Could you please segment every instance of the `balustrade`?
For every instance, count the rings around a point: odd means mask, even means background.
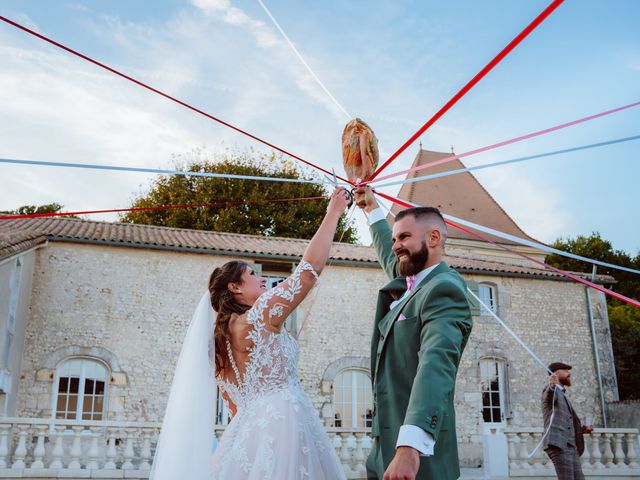
[[[637,462],[636,448],[638,444],[638,429],[612,429],[597,428],[590,434],[585,434],[585,451],[581,458],[582,469],[586,477],[612,478],[618,477],[631,478],[640,478],[640,468]],[[543,432],[542,428],[510,428],[505,431],[508,444],[509,477],[538,477],[553,476],[553,465],[549,458],[540,450],[532,452],[533,448],[539,444]]]
[[[0,478],[14,478],[73,477],[76,470],[79,479],[94,476],[102,478],[148,478],[160,427],[160,423],[140,422],[53,421],[44,419],[0,418]],[[581,459],[584,473],[588,477],[611,478],[640,478],[640,466],[637,461],[638,429],[595,429],[593,433],[585,436],[585,452]],[[553,477],[553,466],[543,450],[531,451],[540,443],[542,428],[512,428],[505,431],[508,444],[509,477]],[[351,429],[327,427],[327,433],[348,479],[366,478],[365,462],[372,445],[368,429]],[[214,426],[215,437],[220,439],[225,426]]]
[[[160,423],[143,422],[79,421],[15,418],[0,418],[0,478],[53,478],[57,477],[78,478],[98,477],[103,478],[148,478],[155,448],[160,429]],[[328,433],[336,452],[349,479],[366,478],[365,460],[371,447],[368,429],[327,428]],[[225,426],[214,426],[214,434],[219,441],[224,431]]]

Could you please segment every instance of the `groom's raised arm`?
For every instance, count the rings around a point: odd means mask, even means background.
[[[393,243],[392,238],[392,232],[382,210],[378,208],[369,213],[370,230],[372,235],[373,244],[377,254],[379,261],[385,272],[390,279],[394,279],[398,276],[397,267],[397,259],[391,248]]]
[[[395,255],[392,251],[393,240],[392,239],[392,232],[384,213],[378,204],[371,189],[367,187],[360,187],[354,192],[363,194],[366,202],[366,206],[359,205],[366,213],[372,236],[373,244],[377,254],[380,263],[388,277],[392,280],[398,276],[397,267],[397,260]]]

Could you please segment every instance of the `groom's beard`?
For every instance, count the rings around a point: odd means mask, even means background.
[[[400,254],[409,254],[398,261],[399,272],[403,276],[415,275],[424,269],[428,259],[429,253],[425,242],[423,242],[420,250],[411,254],[407,249],[401,249],[396,252],[396,257]]]

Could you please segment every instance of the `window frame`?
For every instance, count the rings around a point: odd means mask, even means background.
[[[512,417],[509,382],[509,364],[505,358],[496,356],[484,356],[479,359],[478,363],[480,384],[479,388],[481,395],[481,408],[480,412],[482,420],[485,425],[496,426],[502,426],[506,425],[506,421]],[[491,394],[495,392],[491,388],[485,391],[484,386],[484,382],[490,378],[483,375],[483,363],[487,363],[491,362],[492,366],[497,366],[496,371],[498,379],[498,393],[500,421],[485,421],[485,408],[490,410],[494,408]],[[485,393],[489,393],[489,405],[485,405]]]
[[[295,271],[297,264],[289,262],[285,263],[275,262],[258,262],[253,265],[258,273],[262,278],[267,279],[267,288],[271,288],[285,280]],[[284,328],[292,335],[297,338],[302,339],[299,334],[301,326],[299,323],[298,307],[291,312],[285,321]]]
[[[109,386],[111,375],[111,370],[108,364],[99,358],[83,356],[72,356],[64,359],[58,364],[55,370],[51,408],[51,418],[55,421],[65,420],[78,421],[103,421],[107,419],[108,410]],[[69,413],[68,406],[68,398],[64,412],[65,418],[57,418],[58,414],[58,399],[60,395],[59,385],[60,386],[61,369],[66,363],[79,360],[82,361],[81,374],[78,380],[79,384],[76,404],[75,419],[67,418]],[[95,406],[95,400],[92,402],[91,419],[86,419],[82,418],[85,413],[83,408],[85,399],[85,383],[87,379],[86,366],[89,361],[97,364],[104,368],[105,372],[104,383],[104,392],[102,396],[102,404],[101,419],[93,419],[96,412],[93,407]],[[97,378],[89,377],[89,379],[100,380]]]
[[[231,415],[227,402],[223,399],[221,390],[217,384],[216,386],[216,396],[215,415],[215,419],[214,426],[224,426],[228,425]]]
[[[494,314],[498,314],[498,289],[496,284],[488,282],[479,282],[478,285],[478,296],[483,303],[487,304],[491,308],[488,311],[481,303],[479,306],[479,315],[484,316],[490,316],[492,311]],[[483,291],[483,287],[489,290],[489,301],[487,302],[482,292]]]
[[[332,402],[334,410],[334,427],[339,428],[354,429],[371,428],[373,409],[373,395],[371,389],[371,378],[368,369],[349,367],[341,370],[335,375],[332,384]],[[347,374],[351,374],[351,384],[349,388],[351,392],[350,407],[351,414],[349,419],[344,414],[343,407],[347,402],[337,401],[337,381],[341,376]],[[359,389],[357,383],[357,374],[363,375],[365,388],[364,397],[360,400]],[[336,417],[341,412],[341,426],[335,425]],[[360,404],[362,407],[362,415],[358,414]],[[366,417],[368,409],[371,413],[371,418]],[[340,409],[336,408],[340,405]]]

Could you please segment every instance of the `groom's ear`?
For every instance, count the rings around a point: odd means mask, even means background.
[[[442,242],[443,238],[441,233],[439,229],[434,228],[427,231],[426,237],[426,241],[427,245],[431,248],[436,248],[440,246]]]

